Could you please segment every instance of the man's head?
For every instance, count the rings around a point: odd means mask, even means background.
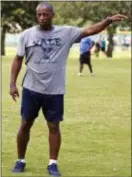
[[[45,2],[43,2],[39,4],[36,9],[36,13],[38,22],[42,28],[47,29],[51,28],[52,26],[52,20],[54,15],[54,11],[53,6]]]

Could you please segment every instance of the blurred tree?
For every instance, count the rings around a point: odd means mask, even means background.
[[[28,1],[2,1],[1,4],[1,54],[4,55],[5,55],[5,36],[7,32],[14,33],[18,32],[22,29],[23,29],[27,28],[31,26],[35,23],[36,19],[35,12],[36,4],[37,6],[38,2]]]

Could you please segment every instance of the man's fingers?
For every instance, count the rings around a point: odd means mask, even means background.
[[[127,16],[120,14],[116,14],[118,15],[113,16],[113,21],[120,21],[124,20],[128,18]]]
[[[117,17],[121,19],[127,19],[128,17],[124,15],[121,14],[120,13]]]
[[[15,102],[16,101],[16,97],[19,97],[19,93],[18,92],[14,94],[13,93],[12,98]]]
[[[120,19],[123,20],[128,18],[129,17],[123,16],[121,16]]]
[[[16,96],[19,97],[19,93],[17,91]]]
[[[12,99],[16,102],[16,99],[14,95],[12,95]]]
[[[10,88],[10,95],[11,95],[13,100],[16,101],[16,97],[19,97],[19,93],[17,88],[16,87],[14,88]]]
[[[121,17],[127,18],[127,16],[122,14],[117,14]]]

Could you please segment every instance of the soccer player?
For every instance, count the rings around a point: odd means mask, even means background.
[[[95,42],[90,39],[89,37],[84,37],[86,38],[81,39],[80,46],[80,59],[79,57],[80,63],[79,71],[78,75],[81,76],[82,76],[82,75],[84,64],[88,65],[91,75],[94,75],[91,62],[91,50],[94,45]]]
[[[17,53],[13,61],[11,69],[10,90],[10,94],[14,101],[19,96],[19,92],[17,86],[17,78],[21,69],[23,61],[25,55],[26,72],[22,84],[23,89],[22,91],[21,114],[21,123],[18,131],[17,138],[17,149],[18,159],[15,164],[12,171],[15,172],[23,172],[25,168],[26,164],[25,158],[27,146],[30,138],[30,131],[33,124],[38,115],[41,107],[46,120],[49,131],[49,163],[47,167],[48,173],[56,177],[61,175],[58,168],[57,163],[61,142],[60,123],[63,119],[64,107],[63,103],[65,91],[65,74],[66,62],[70,48],[71,48],[72,44],[78,41],[82,38],[90,35],[98,33],[108,26],[110,24],[115,21],[119,21],[124,20],[126,16],[119,14],[109,17],[94,25],[90,27],[84,29],[76,27],[68,26],[58,26],[51,24],[54,16],[54,10],[51,4],[45,3],[40,3],[36,9],[36,13],[39,24],[26,30],[22,33],[19,41]],[[37,148],[37,146],[33,148]]]

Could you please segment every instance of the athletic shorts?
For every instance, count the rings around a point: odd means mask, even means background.
[[[63,107],[64,103],[63,99],[64,95],[47,95],[39,93],[29,90],[25,88],[23,88],[22,95],[21,110],[21,114],[22,118],[27,120],[29,119],[33,119],[37,118],[40,110],[42,107],[42,111],[44,116],[47,121],[52,122],[58,122],[63,120]]]
[[[86,53],[80,55],[80,64],[89,64],[90,62],[90,56],[91,58],[90,54],[91,56],[90,52],[86,52]]]
[[[101,47],[101,51],[105,52],[105,47]]]

